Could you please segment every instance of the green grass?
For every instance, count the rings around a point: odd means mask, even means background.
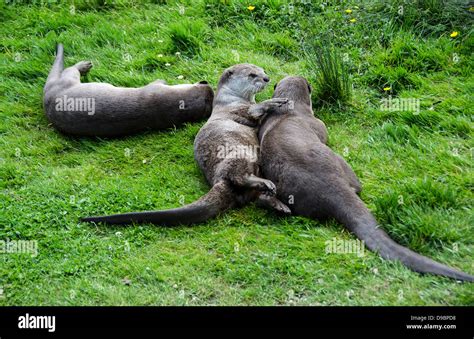
[[[295,2],[291,8],[285,1],[152,1],[145,3],[126,1],[75,1],[75,7],[53,1],[15,1],[0,5],[0,187],[0,240],[37,240],[39,253],[35,258],[24,254],[0,254],[0,305],[474,305],[474,284],[461,284],[445,278],[415,274],[399,264],[388,262],[369,252],[362,258],[349,254],[326,254],[325,242],[334,238],[348,240],[355,238],[335,222],[322,223],[299,217],[281,218],[251,205],[193,227],[164,228],[147,225],[128,227],[109,227],[78,223],[79,217],[95,214],[169,208],[194,201],[209,189],[193,158],[193,139],[203,122],[181,128],[112,140],[72,138],[57,133],[47,121],[42,110],[42,88],[53,61],[56,42],[64,42],[67,66],[84,59],[92,60],[95,66],[84,81],[104,81],[120,86],[141,86],[161,77],[172,84],[207,80],[215,87],[220,73],[228,66],[241,62],[255,63],[265,69],[274,83],[288,74],[311,77],[316,70],[307,67],[310,61],[301,47],[329,39],[339,55],[343,56],[353,83],[352,98],[346,105],[315,106],[317,115],[328,125],[331,147],[347,159],[363,183],[362,197],[387,232],[398,242],[442,262],[474,274],[473,167],[472,117],[474,84],[472,55],[474,40],[464,5],[440,7],[439,1],[418,1],[413,9],[405,0],[406,17],[397,17],[396,7],[402,1],[331,1],[332,6]],[[380,99],[391,97],[420,99],[420,113],[381,111]],[[269,86],[257,99],[270,98],[273,86]],[[324,98],[313,95],[315,105]],[[459,31],[458,37],[450,38],[451,31]],[[250,4],[255,6],[254,12],[245,8]]]

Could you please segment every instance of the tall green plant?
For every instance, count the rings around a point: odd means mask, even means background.
[[[352,93],[352,87],[348,69],[336,49],[328,42],[323,44],[317,44],[309,48],[306,53],[307,65],[311,80],[314,85],[314,97],[319,104],[331,104],[335,103],[344,104],[350,101]]]

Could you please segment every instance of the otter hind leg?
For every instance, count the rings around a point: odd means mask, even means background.
[[[271,181],[260,177],[255,176],[254,174],[250,174],[243,177],[242,186],[250,188],[272,196],[276,196],[276,188],[275,184]]]
[[[280,214],[286,215],[290,215],[291,211],[289,207],[274,196],[272,196],[265,194],[260,194],[257,200],[257,205],[258,205],[264,208],[276,211]]]
[[[350,187],[354,189],[355,193],[358,194],[361,192],[362,188],[361,184],[359,180],[354,172],[350,166],[345,160],[344,158],[338,155],[336,155],[339,163],[344,172],[344,176],[348,183]]]
[[[154,81],[147,85],[167,85],[167,82],[165,80],[161,79],[158,79]]]
[[[236,158],[229,159],[225,159],[220,165],[220,169],[216,179],[219,178],[222,180],[229,180],[232,184],[236,186],[255,190],[262,193],[268,194],[273,196],[276,195],[276,186],[272,181],[259,177],[254,174],[258,172],[258,167],[256,163],[252,161],[247,161],[246,159]]]
[[[75,85],[80,83],[80,76],[83,75],[87,74],[88,72],[92,67],[92,63],[89,61],[81,61],[72,66],[67,68],[62,72],[60,80],[65,88],[68,85]]]
[[[81,61],[77,63],[72,67],[78,68],[77,69],[81,75],[86,75],[92,67],[93,66],[91,61]]]

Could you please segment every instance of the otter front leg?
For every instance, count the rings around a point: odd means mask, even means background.
[[[291,215],[291,211],[289,207],[275,197],[274,196],[270,196],[266,194],[260,194],[257,200],[257,205],[267,209],[273,210],[281,214],[287,215]]]
[[[284,98],[274,98],[262,102],[257,104],[254,104],[250,107],[248,112],[249,116],[256,120],[262,119],[266,114],[270,114],[274,113],[281,114],[287,112],[287,107],[288,99]]]

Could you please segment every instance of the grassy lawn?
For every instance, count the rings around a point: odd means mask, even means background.
[[[349,72],[353,88],[350,102],[328,104],[315,88],[315,112],[328,126],[331,147],[347,159],[363,183],[362,197],[385,230],[398,242],[418,252],[473,274],[474,270],[473,169],[472,117],[474,102],[472,9],[452,1],[448,7],[440,6],[440,0],[390,1],[297,1],[293,3],[277,0],[215,1],[155,1],[156,3],[85,1],[59,5],[52,1],[8,1],[0,5],[0,240],[37,240],[38,255],[12,253],[0,255],[0,305],[474,305],[474,285],[439,277],[418,275],[397,263],[385,261],[369,251],[365,256],[326,253],[326,241],[356,239],[336,222],[323,223],[300,217],[281,218],[251,205],[196,226],[169,228],[147,225],[127,227],[94,226],[77,222],[81,216],[176,207],[194,201],[209,189],[193,157],[193,139],[203,123],[190,124],[182,128],[117,139],[72,138],[59,134],[48,122],[42,110],[42,89],[53,60],[57,41],[65,45],[66,66],[88,59],[95,65],[84,81],[108,82],[118,86],[141,86],[160,78],[175,84],[208,80],[214,88],[223,69],[235,63],[248,62],[262,66],[273,80],[257,100],[271,98],[274,83],[287,75],[304,75],[315,84],[314,54],[301,52],[315,42],[331,43]],[[381,110],[381,98],[419,98],[420,112]]]

